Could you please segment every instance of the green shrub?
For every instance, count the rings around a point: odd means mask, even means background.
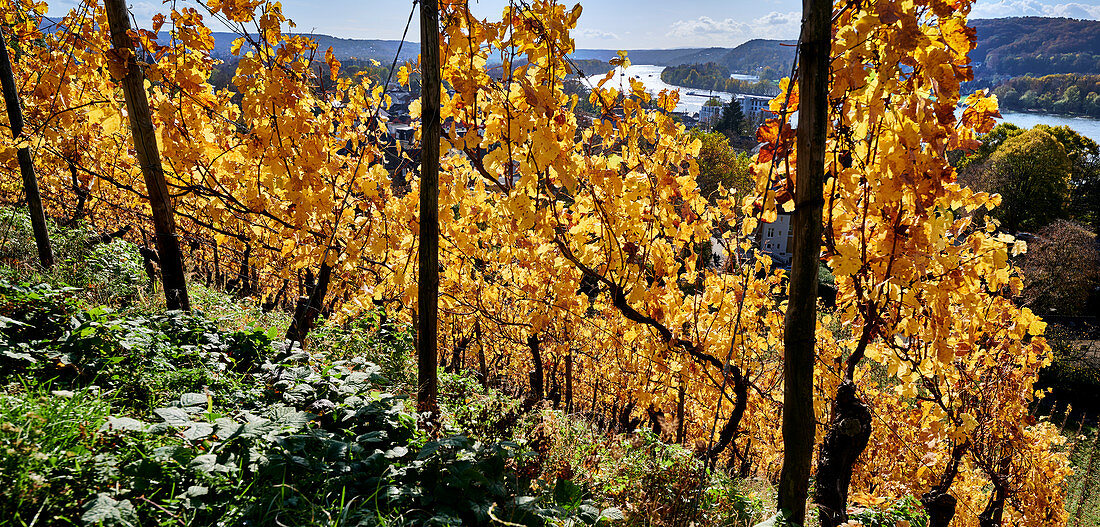
[[[867,508],[860,508],[849,514],[850,520],[858,521],[865,527],[902,527],[907,525],[913,527],[927,527],[929,522],[927,515],[923,506],[917,499],[908,496],[896,502],[886,510],[879,510]]]
[[[522,469],[533,455],[517,442],[483,442],[458,433],[432,442],[417,428],[416,415],[405,409],[405,398],[387,393],[387,369],[345,351],[336,357],[289,347],[260,330],[226,331],[200,313],[172,312],[146,316],[126,315],[101,307],[82,309],[70,299],[71,290],[40,286],[16,286],[0,281],[0,307],[7,305],[6,350],[19,343],[28,356],[18,377],[8,370],[1,374],[7,380],[21,379],[24,384],[7,384],[0,427],[0,512],[28,524],[36,514],[52,523],[99,525],[308,525],[490,525],[499,520],[531,527],[553,524],[592,525],[617,517],[615,510],[602,510],[561,481],[551,486]],[[331,334],[388,358],[408,353],[399,335],[385,341],[362,328]],[[447,383],[454,393],[466,393],[480,386],[452,377]],[[33,385],[35,379],[75,389],[47,396],[49,389]]]
[[[281,338],[290,322],[290,313],[279,310],[264,311],[259,304],[251,299],[238,299],[234,295],[208,287],[199,282],[190,282],[189,291],[192,309],[205,315],[217,323],[220,329],[234,331],[246,331],[255,328],[266,328],[272,339]]]
[[[513,441],[524,442],[529,431],[533,428],[539,413],[527,414],[520,400],[510,397],[495,389],[485,389],[472,377],[468,375],[443,373],[440,377],[440,405],[446,421],[455,429],[483,441]]]
[[[145,272],[143,260],[136,246],[119,238],[106,243],[91,244],[88,240],[95,234],[84,229],[69,230],[70,236],[63,239],[69,242],[60,248],[61,268],[65,282],[84,289],[94,302],[112,305],[130,305],[138,298],[139,294],[149,283]]]
[[[270,334],[257,330],[223,332],[210,320],[198,314],[173,312],[145,317],[125,316],[101,306],[80,310],[71,298],[73,288],[54,288],[44,285],[33,286],[13,285],[0,280],[0,365],[10,366],[0,373],[0,380],[13,375],[29,375],[38,379],[58,378],[79,386],[97,385],[125,398],[132,407],[147,409],[185,393],[210,389],[219,394],[219,402],[226,403],[224,392],[240,387],[246,372],[257,369],[263,360],[272,354]]]
[[[59,227],[48,220],[47,224],[56,262],[53,268],[45,270],[40,267],[27,211],[20,208],[0,207],[0,272],[0,277],[11,280],[45,282],[82,288],[84,295],[94,303],[123,306],[132,304],[140,298],[142,290],[148,282],[142,259],[136,246],[122,239],[113,239],[106,243],[99,243],[100,235],[82,223],[69,227]]]
[[[9,267],[21,266],[28,257],[36,257],[37,253],[29,214],[23,208],[0,207],[0,261]]]
[[[594,499],[612,504],[622,509],[627,526],[716,525],[746,527],[764,519],[764,505],[762,500],[741,487],[742,482],[719,471],[703,470],[703,462],[690,451],[678,445],[665,443],[649,431],[641,430],[636,433],[608,436],[594,430],[592,426],[579,419],[555,415],[542,425],[545,434],[552,436],[552,445],[545,461],[546,471],[583,485],[591,490]]]
[[[367,364],[363,372],[339,363],[331,367],[290,354],[293,362],[264,369],[276,372],[274,385],[289,381],[292,405],[269,401],[262,411],[221,415],[202,394],[185,394],[172,406],[155,409],[150,422],[124,417],[111,417],[102,428],[116,445],[125,445],[113,459],[119,491],[98,493],[85,501],[85,523],[124,516],[141,525],[153,525],[172,517],[197,526],[216,523],[230,525],[304,524],[367,525],[491,525],[496,519],[529,526],[543,526],[559,520],[571,520],[576,525],[591,525],[616,515],[572,494],[554,493],[511,469],[524,453],[515,443],[479,443],[465,436],[452,436],[429,442],[416,430],[416,416],[405,410],[404,399],[375,390],[370,372],[378,370]],[[313,409],[323,415],[302,411],[302,407]]]
[[[310,333],[307,347],[335,359],[355,357],[380,365],[380,372],[388,388],[395,391],[410,390],[415,386],[414,340],[414,331],[411,326],[396,323],[379,312],[371,312],[342,326],[327,324],[316,329]]]
[[[69,295],[76,290],[72,288],[53,288],[43,284],[35,286],[15,285],[0,280],[0,370],[20,371],[38,362],[35,349],[59,338],[66,332],[68,319],[78,308]]]

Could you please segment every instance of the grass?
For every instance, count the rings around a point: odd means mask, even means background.
[[[51,390],[49,383],[40,385],[20,385],[9,388],[9,393],[0,395],[0,472],[5,475],[0,490],[0,502],[8,504],[0,508],[12,525],[28,525],[44,519],[39,515],[48,509],[56,511],[48,523],[73,522],[78,519],[75,508],[66,505],[80,502],[82,490],[102,483],[88,476],[88,467],[96,465],[101,436],[98,431],[112,412],[112,405],[93,390],[85,389],[73,391]]]
[[[254,301],[237,299],[232,295],[209,287],[193,280],[189,285],[189,295],[193,310],[202,313],[216,322],[221,329],[231,331],[241,331],[259,328],[281,338],[290,324],[291,317],[289,313],[279,310],[265,311]]]
[[[520,401],[494,390],[481,388],[472,378],[445,374],[441,379],[441,402],[446,422],[482,440],[511,440],[530,448],[531,453],[521,470],[540,473],[545,481],[564,482],[576,487],[576,492],[597,502],[613,505],[623,513],[622,525],[634,527],[696,525],[739,527],[752,525],[765,519],[767,510],[774,510],[773,490],[768,482],[733,478],[721,471],[705,471],[700,460],[689,450],[679,445],[665,443],[648,431],[634,433],[608,434],[579,416],[567,414],[544,405],[527,410]]]
[[[1083,429],[1079,435],[1074,431],[1067,431],[1067,447],[1070,453],[1070,459],[1074,472],[1068,479],[1066,505],[1069,516],[1068,526],[1091,526],[1100,525],[1100,428]]]

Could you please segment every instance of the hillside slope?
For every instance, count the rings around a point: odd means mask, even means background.
[[[319,56],[323,58],[324,51],[331,46],[337,59],[344,60],[353,58],[364,59],[374,59],[388,66],[400,49],[400,61],[415,61],[419,52],[419,43],[414,41],[406,41],[403,45],[397,40],[365,39],[349,39],[320,34],[310,34],[312,38],[318,42]],[[227,58],[231,56],[230,49],[232,42],[240,36],[229,32],[214,32],[215,45],[213,53],[216,57]],[[166,38],[166,33],[161,32],[162,38]]]
[[[1097,73],[1100,69],[1100,25],[1098,21],[1063,18],[1029,17],[1016,17],[999,19],[978,19],[970,21],[977,30],[977,47],[971,54],[972,61],[980,63],[975,72],[977,76],[993,76],[1042,75],[1061,73]]]
[[[628,56],[634,64],[651,64],[661,66],[672,66],[684,64],[701,64],[712,62],[726,67],[735,72],[746,73],[754,73],[761,69],[768,67],[781,72],[789,72],[794,56],[794,41],[756,39],[744,43],[734,48],[713,47],[709,48],[689,48],[665,50],[628,50]],[[616,56],[617,50],[595,49],[579,49],[572,55],[576,58],[607,60]]]
[[[977,30],[977,46],[970,56],[977,66],[975,72],[978,77],[1000,77],[1030,74],[1034,76],[1058,73],[1100,73],[1100,21],[1039,17],[1016,17],[997,19],[976,19],[969,21]],[[627,50],[633,63],[666,66],[713,63],[724,66],[737,73],[757,73],[769,67],[781,76],[789,73],[794,57],[794,41],[754,39],[733,48],[724,47]],[[374,59],[388,65],[397,53],[400,41],[349,39],[314,33],[321,52],[331,46],[338,59]],[[579,49],[571,55],[576,59],[594,59],[606,61],[617,56],[617,49]],[[228,58],[230,45],[237,36],[232,32],[213,33],[216,41],[215,55]],[[400,60],[415,60],[419,50],[419,42],[407,41],[401,47]]]

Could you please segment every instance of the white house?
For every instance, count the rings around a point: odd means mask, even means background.
[[[705,105],[700,108],[699,117],[699,121],[705,123],[713,125],[715,123],[719,120],[723,107],[721,106],[709,106]]]
[[[793,246],[793,233],[790,223],[791,213],[779,212],[775,222],[760,224],[759,249],[763,252],[769,254],[777,265],[785,268],[789,263],[792,257],[791,250]]]
[[[756,118],[765,111],[769,109],[769,103],[773,97],[756,95],[742,94],[737,94],[736,99],[740,104],[743,116],[747,119],[752,120]]]
[[[791,217],[790,213],[779,212],[775,222],[769,223],[763,223],[757,232],[758,248],[761,252],[768,254],[776,267],[788,269],[792,258],[793,238],[790,221]],[[730,255],[723,244],[719,239],[712,237],[710,241],[712,261],[706,263],[716,269],[730,271]],[[744,258],[748,256],[737,249],[739,258]]]

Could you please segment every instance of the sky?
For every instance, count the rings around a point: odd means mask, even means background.
[[[649,49],[693,47],[733,47],[753,38],[782,39],[797,39],[800,20],[801,0],[588,0],[581,2],[584,9],[574,36],[578,48]],[[348,38],[371,39],[400,39],[412,5],[411,0],[283,0],[283,13],[297,24],[298,30]],[[1100,0],[1060,3],[1031,0],[976,0],[970,18],[990,18],[1014,16],[1056,16],[1100,20]],[[157,0],[128,0],[139,25],[147,25],[153,14],[169,8]],[[476,14],[482,18],[498,18],[507,0],[471,0]],[[49,2],[51,15],[61,15],[80,0],[54,0]],[[409,40],[419,41],[418,21],[414,15]],[[577,0],[562,0],[568,6]]]

